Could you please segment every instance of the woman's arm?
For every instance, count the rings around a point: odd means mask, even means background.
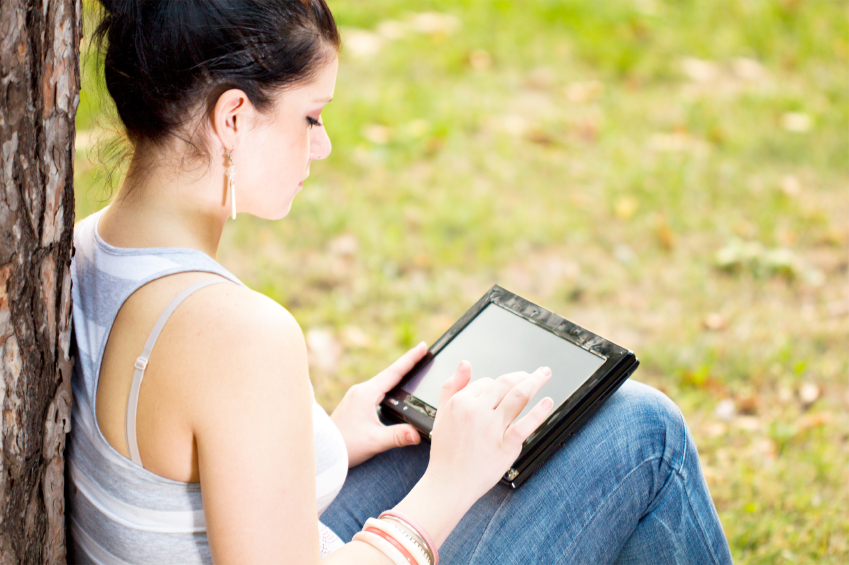
[[[210,308],[191,310],[204,334],[185,356],[186,370],[194,373],[196,384],[188,409],[196,442],[202,494],[211,551],[216,565],[251,563],[292,563],[318,565],[319,561],[311,391],[309,387],[306,348],[302,332],[290,314],[272,300],[242,288],[220,285]],[[520,452],[522,442],[548,414],[544,401],[520,421],[511,423],[547,379],[543,373],[507,375],[498,379],[481,379],[467,387],[472,369],[465,363],[444,387],[434,428],[431,462],[423,478],[397,507],[422,525],[440,546],[473,503],[495,484]],[[324,564],[359,563],[366,565],[389,565],[391,560],[367,544],[352,541],[320,562]]]
[[[242,287],[219,288],[218,307],[203,313],[200,325],[208,335],[203,341],[201,354],[196,356],[194,370],[203,378],[192,403],[190,416],[197,445],[201,489],[211,552],[215,564],[274,563],[294,563],[313,564],[319,562],[312,409],[305,343],[299,327],[288,312],[270,299]]]

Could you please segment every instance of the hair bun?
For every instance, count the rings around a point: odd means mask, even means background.
[[[93,37],[103,53],[104,80],[131,142],[159,142],[192,119],[195,108],[202,104],[211,109],[221,92],[231,88],[242,89],[259,111],[270,106],[274,90],[308,80],[328,54],[326,44],[338,49],[339,37],[334,20],[324,0],[99,0],[105,14]]]

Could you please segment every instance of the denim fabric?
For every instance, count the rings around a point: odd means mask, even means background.
[[[517,491],[498,484],[471,508],[439,551],[444,565],[583,564],[703,564],[722,565],[731,563],[730,552],[701,470],[696,448],[679,409],[663,393],[637,382],[628,380],[584,427]],[[342,491],[320,519],[347,542],[362,527],[365,519],[397,504],[422,476],[428,463],[429,447],[425,444],[386,452],[351,470]]]

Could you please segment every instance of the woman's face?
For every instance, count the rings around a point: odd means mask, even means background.
[[[280,219],[288,214],[294,197],[303,187],[303,181],[308,177],[311,160],[327,158],[331,150],[331,144],[321,117],[322,108],[332,99],[337,74],[338,60],[335,56],[320,68],[311,82],[284,91],[279,95],[270,112],[263,117],[263,121],[245,135],[240,145],[233,152],[236,175],[236,200],[238,212],[249,213],[265,219]]]

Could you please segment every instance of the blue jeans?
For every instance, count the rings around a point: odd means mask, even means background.
[[[702,472],[696,448],[679,408],[664,395],[652,388],[629,379],[578,433],[518,490],[498,484],[470,509],[440,549],[441,562],[446,565],[581,564],[731,564],[730,552]],[[397,504],[422,476],[428,463],[429,445],[422,445],[388,451],[350,470],[344,488],[320,519],[347,542],[368,519]]]

